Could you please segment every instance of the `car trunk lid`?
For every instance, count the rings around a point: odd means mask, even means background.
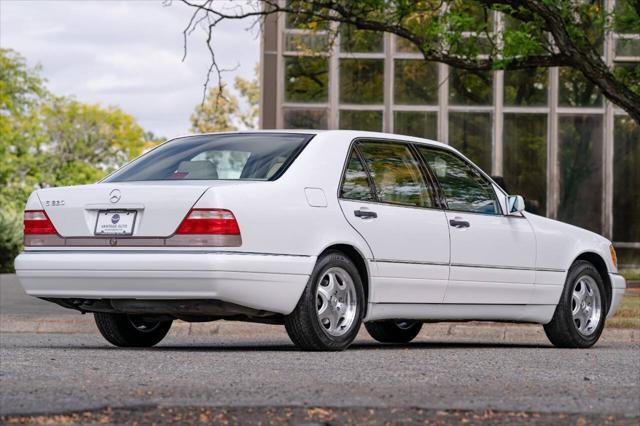
[[[61,237],[86,237],[95,235],[99,211],[116,211],[135,212],[135,220],[132,237],[165,237],[173,234],[191,208],[211,185],[207,183],[178,181],[174,182],[147,182],[101,183],[90,185],[42,189],[37,192],[43,207]]]

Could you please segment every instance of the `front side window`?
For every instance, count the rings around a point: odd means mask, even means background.
[[[246,134],[233,134],[203,135],[180,138],[166,143],[135,160],[107,178],[104,182],[187,180],[268,180],[280,174],[312,136],[304,134],[248,133]]]
[[[500,210],[497,203],[495,192],[490,182],[485,179],[472,165],[451,153],[444,151],[422,146],[418,148],[437,178],[450,210],[489,214],[499,214]]]
[[[419,167],[418,162],[407,145],[398,143],[376,142],[361,142],[358,145],[374,183],[378,200],[387,203],[421,207],[433,207],[434,205],[431,192],[426,184]]]
[[[352,151],[345,173],[340,193],[340,197],[346,199],[368,201],[373,201],[374,199],[368,179],[366,171],[355,150]]]

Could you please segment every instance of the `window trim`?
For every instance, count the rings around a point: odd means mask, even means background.
[[[437,194],[439,189],[431,179],[429,172],[425,173],[421,163],[421,158],[416,154],[416,150],[412,147],[413,143],[409,141],[394,139],[370,137],[356,137],[350,142],[343,166],[340,183],[337,189],[337,198],[340,200],[356,202],[370,203],[400,207],[433,210],[444,210],[443,206]],[[411,155],[417,163],[418,170],[423,182],[429,191],[429,195],[433,204],[432,207],[421,206],[389,202],[380,200],[377,193],[375,185],[368,166],[357,144],[367,142],[388,143],[392,144],[403,145],[408,148]],[[341,197],[341,192],[352,151],[356,152],[365,170],[370,189],[373,193],[373,200],[360,200]]]
[[[444,209],[448,211],[470,214],[478,214],[488,216],[508,216],[503,210],[494,187],[495,183],[485,172],[463,156],[451,149],[427,144],[416,143],[416,150],[436,180],[438,188],[445,204]],[[444,152],[457,158],[479,174],[482,179],[490,186],[494,201],[496,203],[498,211],[497,213],[487,213],[459,210],[450,208],[447,199],[436,175],[426,160],[418,147],[418,146],[437,151]]]
[[[349,149],[345,165],[343,169],[342,175],[338,189],[338,199],[342,199],[346,200],[362,202],[378,202],[378,198],[367,166],[362,157],[362,155],[355,145]],[[343,186],[345,182],[346,177],[346,173],[348,170],[352,155],[355,155],[359,162],[366,176],[369,190],[371,196],[371,200],[364,200],[349,198],[342,197],[342,192]]]

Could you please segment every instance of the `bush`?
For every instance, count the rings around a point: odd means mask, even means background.
[[[23,228],[22,223],[22,207],[15,206],[15,202],[9,204],[5,204],[0,212],[0,272],[14,272],[14,259],[22,249]]]

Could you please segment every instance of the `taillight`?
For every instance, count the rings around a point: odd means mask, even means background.
[[[191,209],[176,231],[176,234],[195,234],[240,235],[240,230],[236,219],[231,211],[223,209]]]
[[[44,210],[26,210],[24,213],[24,235],[44,235],[57,234],[57,231]]]

